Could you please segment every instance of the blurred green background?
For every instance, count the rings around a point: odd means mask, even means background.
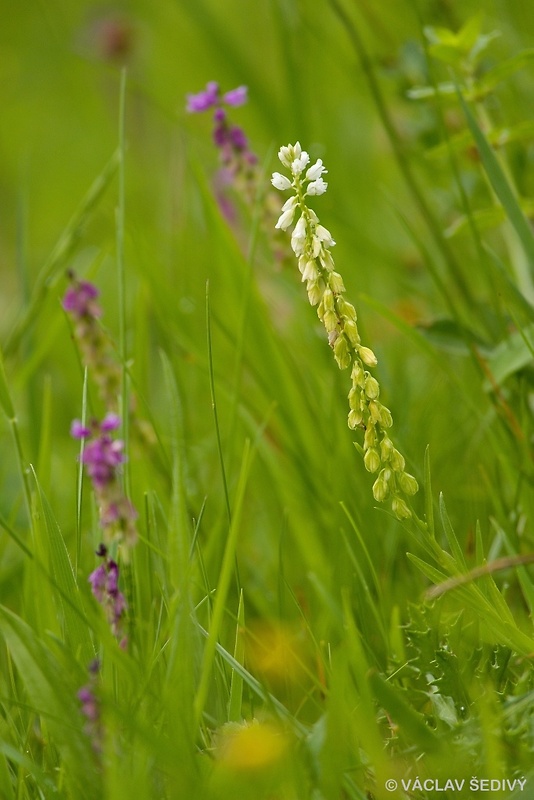
[[[293,261],[274,257],[270,231],[256,224],[257,209],[241,208],[234,228],[224,222],[211,191],[219,159],[211,137],[211,115],[187,115],[185,98],[215,79],[224,91],[246,84],[249,102],[231,112],[259,159],[267,192],[279,146],[298,141],[328,168],[329,190],[312,205],[337,242],[334,258],[358,313],[362,338],[377,354],[382,397],[394,416],[393,438],[420,482],[427,445],[435,495],[442,490],[468,567],[504,554],[532,551],[531,387],[533,379],[529,353],[493,386],[483,371],[512,331],[532,322],[532,309],[505,297],[484,249],[462,221],[462,188],[473,212],[495,202],[471,141],[451,158],[434,150],[466,127],[454,95],[441,107],[408,98],[410,89],[450,77],[447,66],[425,59],[425,26],[457,29],[479,12],[482,32],[500,31],[481,60],[482,75],[531,44],[534,18],[525,0],[382,0],[340,0],[340,6],[358,29],[373,77],[371,82],[334,3],[323,0],[140,0],[111,4],[88,2],[0,2],[0,339],[27,460],[34,465],[73,559],[83,596],[99,530],[90,500],[85,500],[81,529],[76,527],[77,446],[69,436],[70,421],[81,414],[83,372],[61,303],[69,267],[100,286],[104,326],[115,343],[120,339],[120,294],[117,277],[117,216],[119,185],[115,174],[83,215],[75,216],[94,181],[100,179],[118,146],[121,72],[125,68],[125,202],[126,356],[139,416],[157,436],[147,444],[132,435],[126,471],[142,534],[132,564],[132,657],[163,707],[171,679],[157,648],[165,649],[183,565],[174,561],[178,538],[191,547],[191,570],[182,612],[189,626],[192,606],[207,629],[210,592],[217,586],[228,525],[221,456],[233,507],[245,440],[251,440],[255,452],[244,501],[237,560],[248,621],[260,621],[258,638],[270,641],[264,621],[297,624],[314,653],[313,680],[280,694],[296,718],[312,726],[323,712],[322,672],[335,646],[332,719],[345,719],[344,688],[352,683],[346,645],[364,675],[368,666],[393,673],[406,656],[403,623],[435,638],[423,653],[430,663],[442,644],[440,608],[412,611],[429,582],[405,556],[423,549],[391,515],[376,510],[367,473],[346,424],[349,377],[338,370]],[[493,647],[491,623],[481,626],[472,605],[464,623],[462,598],[451,592],[442,641],[450,635],[461,666],[461,692],[443,689],[463,725],[463,693],[494,680],[498,649],[469,661],[476,642]],[[13,539],[4,536],[0,546],[0,600],[32,623],[43,639],[56,627],[54,586],[41,620],[33,586],[38,577]],[[493,90],[483,106],[497,128],[522,124],[533,103],[531,62]],[[28,526],[9,424],[0,424],[0,513],[24,538]],[[503,151],[510,175],[524,199],[534,194],[532,131]],[[437,224],[433,234],[399,165],[371,90],[374,79],[394,131],[393,141]],[[447,739],[449,728],[420,690],[428,665],[422,656],[406,712],[409,750],[413,708],[422,709]],[[511,276],[523,255],[498,223],[482,233]],[[226,721],[228,670],[220,661],[208,705],[213,730]],[[178,699],[189,712],[202,638],[196,627],[194,654],[175,670],[184,681]],[[505,589],[520,629],[528,625],[528,603],[513,575]],[[220,638],[232,647],[239,594],[232,584]],[[336,761],[337,732],[328,732],[332,775],[350,771],[355,750],[347,741],[345,761]],[[219,454],[212,407],[206,300],[208,283],[213,374],[221,438]],[[171,461],[178,453],[186,505],[177,522]],[[338,610],[345,601],[363,641],[364,658]],[[197,729],[180,731],[196,765]],[[104,410],[90,385],[88,410],[101,418]],[[527,692],[517,676],[524,666],[517,660],[510,682]],[[250,691],[242,713],[253,717],[255,698]],[[424,516],[422,491],[413,503]],[[482,707],[482,727],[494,724]],[[167,604],[160,629],[160,595]],[[389,742],[389,720],[379,722]],[[520,763],[529,764],[528,742]]]

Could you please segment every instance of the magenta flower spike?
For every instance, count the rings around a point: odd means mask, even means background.
[[[137,514],[135,508],[123,492],[119,478],[120,467],[126,461],[123,440],[113,438],[112,434],[121,424],[121,418],[115,413],[108,413],[100,423],[94,419],[90,426],[84,425],[78,420],[74,420],[71,426],[71,434],[74,438],[87,440],[80,457],[81,463],[85,466],[92,483],[96,498],[99,506],[100,522],[103,530],[104,540],[108,545],[114,541],[125,544],[129,547],[135,544],[137,536],[135,525]],[[92,578],[92,584],[95,590],[99,575],[96,570]]]

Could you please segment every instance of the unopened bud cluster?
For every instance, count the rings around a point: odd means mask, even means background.
[[[310,157],[298,143],[280,148],[279,161],[290,171],[290,178],[276,171],[272,177],[272,185],[281,191],[292,190],[293,194],[284,204],[275,228],[287,230],[297,218],[291,237],[291,246],[298,260],[299,269],[306,286],[310,304],[315,307],[328,335],[328,340],[340,369],[351,368],[352,386],[348,395],[349,405],[348,425],[352,429],[362,429],[364,433],[363,449],[365,469],[378,476],[373,485],[373,495],[378,502],[391,500],[392,510],[399,519],[407,518],[412,515],[402,495],[411,496],[417,492],[418,486],[416,479],[405,471],[405,459],[394,446],[388,433],[392,423],[391,411],[379,401],[380,385],[367,369],[377,366],[377,359],[372,350],[362,344],[358,330],[356,309],[344,296],[345,288],[342,277],[336,270],[331,250],[335,243],[329,231],[321,225],[316,214],[307,204],[307,197],[325,194],[328,185],[322,176],[327,172],[320,158],[310,167]]]

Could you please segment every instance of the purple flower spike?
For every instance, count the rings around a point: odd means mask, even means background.
[[[237,107],[242,105],[247,102],[247,91],[248,91],[246,86],[240,86],[236,88],[225,93],[222,98],[224,103],[233,107]]]
[[[187,103],[186,110],[191,113],[198,113],[203,112],[218,104],[219,100],[219,85],[215,82],[209,82],[207,85],[205,90],[199,93],[187,95]]]

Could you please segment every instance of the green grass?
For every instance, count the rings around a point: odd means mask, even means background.
[[[115,19],[125,39],[106,39],[99,24],[108,12],[87,3],[2,9],[0,195],[3,234],[0,246],[0,799],[221,800],[234,797],[297,800],[471,797],[470,778],[504,782],[499,797],[528,798],[534,790],[532,715],[534,634],[532,409],[534,292],[532,218],[531,19],[521,2],[485,3],[477,28],[478,3],[400,3],[259,1],[253,8],[236,0],[152,4],[134,0]],[[328,193],[309,202],[336,240],[334,259],[356,309],[362,341],[377,353],[381,396],[393,415],[392,436],[420,485],[410,520],[401,522],[372,499],[372,482],[346,423],[350,376],[338,369],[305,291],[286,235],[275,240],[263,213],[279,146],[298,140],[328,167]],[[68,268],[100,287],[101,325],[121,376],[117,399],[127,455],[122,482],[137,511],[138,542],[119,573],[127,604],[127,649],[121,649],[88,583],[102,536],[94,493],[77,460],[81,445],[69,436],[71,420],[105,416],[92,365],[86,371],[63,306]],[[249,103],[231,111],[232,120],[245,129],[262,177],[252,204],[229,194],[238,209],[235,225],[227,223],[214,197],[213,177],[219,165],[208,115],[186,115],[184,96],[217,79],[224,91],[246,83]],[[97,657],[100,749],[95,751],[77,695]],[[448,779],[466,782],[462,791],[437,791]],[[402,789],[417,776],[428,788]]]

